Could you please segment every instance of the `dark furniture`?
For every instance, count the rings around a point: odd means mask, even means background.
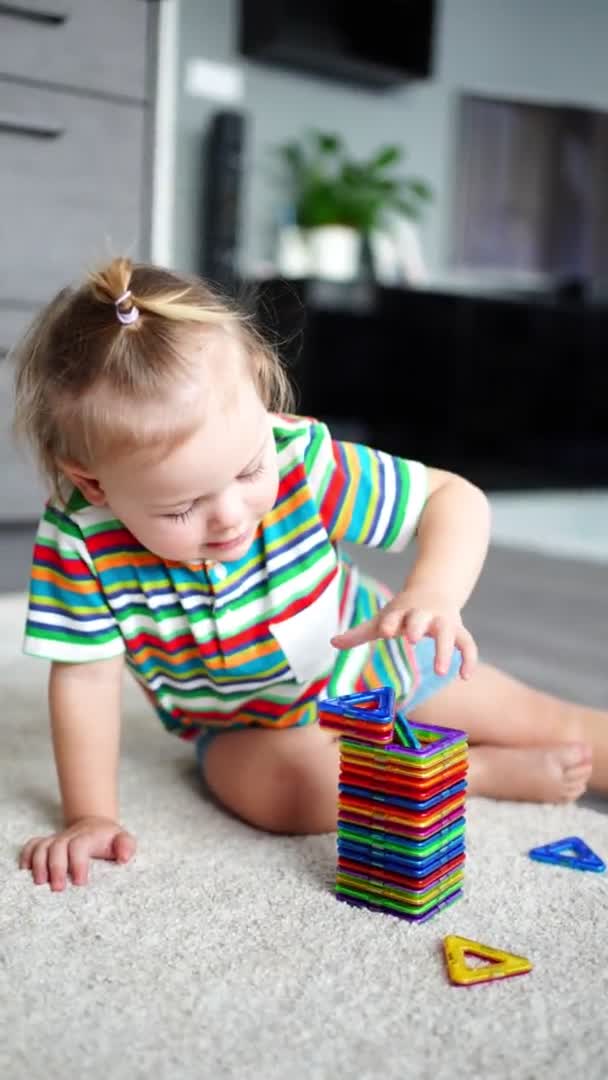
[[[238,0],[239,51],[250,60],[345,83],[381,90],[415,79],[427,78],[432,72],[436,0],[376,0],[372,18],[368,7],[339,0],[249,0]]]
[[[298,410],[330,421],[336,431],[405,456],[417,457],[439,467],[458,470],[482,485],[493,488],[586,487],[608,483],[608,306],[585,303],[575,289],[573,296],[506,295],[486,296],[411,289],[386,289],[373,286],[332,286],[319,283],[268,281],[258,287],[257,310],[262,327],[273,333],[299,390]]]

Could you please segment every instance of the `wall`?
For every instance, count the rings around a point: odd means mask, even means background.
[[[286,138],[300,134],[309,125],[342,132],[355,153],[370,152],[386,141],[399,142],[408,150],[408,168],[430,180],[438,196],[423,228],[423,246],[429,269],[436,278],[446,273],[449,259],[450,225],[458,94],[467,91],[524,99],[586,105],[608,110],[608,79],[606,75],[605,48],[608,37],[608,2],[601,0],[489,0],[444,0],[438,3],[434,79],[389,91],[375,92],[340,86],[315,78],[290,74],[241,60],[237,53],[236,0],[174,0],[179,6],[179,40],[172,264],[196,270],[200,234],[199,213],[202,134],[219,103],[185,92],[185,73],[189,61],[198,57],[222,61],[241,69],[244,82],[244,107],[249,120],[246,180],[243,204],[243,250],[247,265],[253,265],[269,255],[271,231],[280,200],[268,177],[269,149]]]

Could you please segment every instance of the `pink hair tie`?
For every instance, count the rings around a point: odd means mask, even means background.
[[[138,308],[133,304],[130,310],[126,312],[121,311],[119,305],[132,297],[131,289],[128,289],[118,298],[114,301],[117,317],[121,324],[126,325],[130,325],[137,321],[140,313]]]

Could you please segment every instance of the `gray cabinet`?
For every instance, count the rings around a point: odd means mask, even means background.
[[[44,487],[25,449],[17,446],[11,435],[13,408],[13,370],[7,359],[8,349],[26,327],[31,317],[30,310],[6,307],[0,308],[0,520],[23,521],[40,512],[45,496]]]
[[[13,410],[12,367],[8,354],[17,337],[38,309],[63,286],[78,279],[89,269],[119,253],[142,258],[148,252],[149,189],[144,162],[152,105],[146,94],[149,76],[148,43],[152,36],[155,5],[139,0],[14,0],[0,6],[0,522],[38,517],[42,503],[42,487],[32,466],[14,446],[10,430]]]
[[[0,292],[36,306],[88,267],[117,253],[139,253],[141,240],[144,110],[137,106],[0,81]]]
[[[0,71],[3,75],[86,92],[118,96],[144,102],[146,97],[146,43],[148,6],[144,0],[12,0],[7,4],[0,4]]]

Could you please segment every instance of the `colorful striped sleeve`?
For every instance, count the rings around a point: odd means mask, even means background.
[[[314,491],[326,529],[332,541],[345,541],[392,551],[402,551],[414,534],[426,501],[428,492],[427,468],[423,463],[399,457],[356,443],[333,439],[325,423],[312,422],[310,432],[310,438],[305,456],[305,465],[310,485]]]
[[[30,580],[29,602],[25,632],[24,651],[28,654],[55,661],[72,662],[96,661],[119,655],[125,651],[123,638],[105,599],[80,530],[69,516],[49,504],[40,522],[34,548]]]

